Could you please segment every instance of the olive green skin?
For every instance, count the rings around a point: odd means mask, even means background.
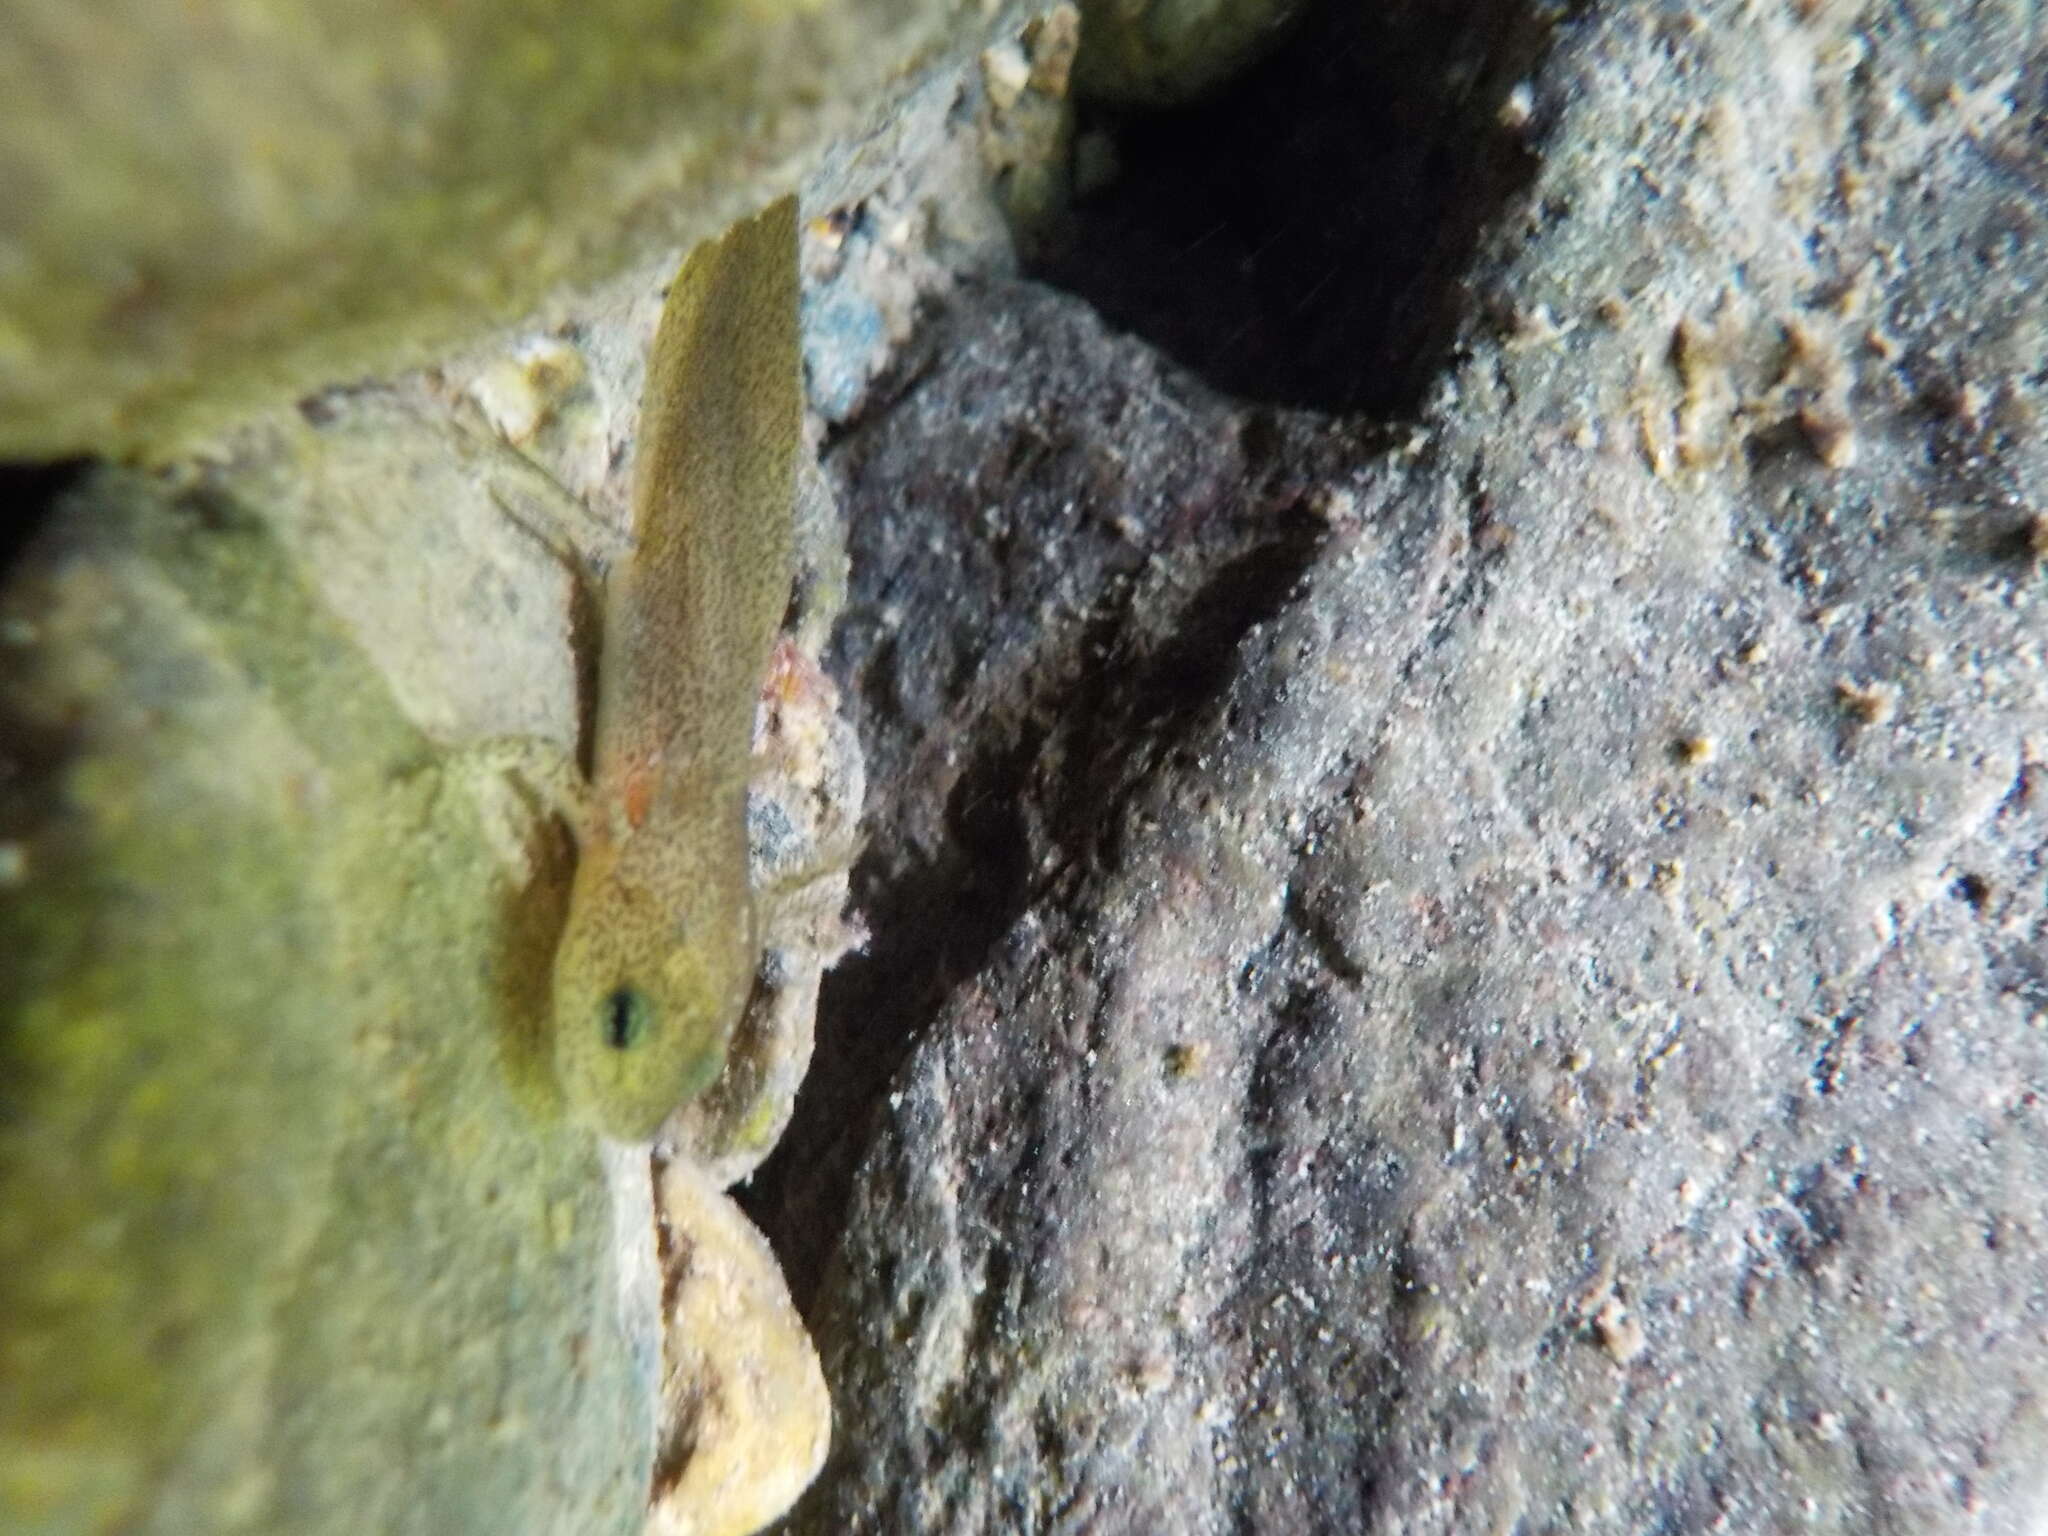
[[[606,582],[593,768],[569,910],[553,971],[556,1072],[573,1111],[603,1132],[628,1141],[650,1138],[668,1113],[716,1079],[758,966],[758,938],[748,874],[745,809],[755,708],[790,592],[796,467],[802,426],[795,202],[788,197],[692,252],[671,285],[648,361],[634,471],[634,547]]]

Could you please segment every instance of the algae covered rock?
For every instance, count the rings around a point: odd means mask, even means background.
[[[248,499],[228,479],[189,489],[110,471],[81,484],[7,586],[5,833],[13,878],[0,903],[6,1101],[0,1148],[0,1506],[12,1531],[635,1529],[648,1465],[653,1342],[622,1330],[608,1196],[592,1141],[561,1122],[537,1053],[553,881],[518,887],[490,856],[471,803],[441,790],[424,737]],[[414,545],[414,569],[436,567],[435,552]]]
[[[564,286],[608,277],[633,261],[709,235],[793,182],[802,156],[861,119],[897,72],[968,29],[954,0],[678,5],[651,0],[505,6],[485,0],[181,7],[148,0],[20,0],[0,37],[0,456],[48,456],[85,449],[162,450],[217,430],[251,408],[349,376],[421,362],[489,322],[506,323]]]
[[[1099,99],[1136,106],[1166,106],[1197,98],[1265,54],[1278,42],[1302,6],[1303,0],[1091,0],[1083,6],[1083,44],[1077,66],[1082,91]]]
[[[580,568],[527,520],[541,502],[581,518],[567,534],[619,557],[642,363],[671,257],[604,289],[572,331],[495,339],[426,373],[325,394],[246,425],[207,457],[155,475],[101,468],[80,479],[6,581],[3,792],[6,1119],[0,1122],[0,1509],[24,1530],[637,1530],[657,1499],[674,1529],[704,1529],[701,1499],[767,1519],[816,1468],[829,1422],[813,1356],[767,1251],[719,1190],[767,1154],[802,1079],[821,971],[857,936],[839,917],[862,788],[861,754],[814,659],[843,583],[834,509],[814,476],[799,515],[799,596],[759,715],[749,837],[768,953],[724,1077],[663,1132],[662,1155],[698,1195],[658,1208],[649,1147],[601,1143],[566,1115],[552,1063],[548,981],[574,857],[567,832],[516,776],[476,768],[470,744],[536,738],[574,752],[590,711],[592,595]],[[700,1254],[694,1288],[663,1279],[685,1253]],[[711,1302],[664,1321],[664,1295]],[[744,1379],[733,1413],[703,1409]]]

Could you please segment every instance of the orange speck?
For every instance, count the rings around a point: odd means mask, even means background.
[[[637,831],[645,821],[650,810],[658,777],[655,762],[648,760],[634,764],[625,774],[621,791],[621,801],[629,827]]]

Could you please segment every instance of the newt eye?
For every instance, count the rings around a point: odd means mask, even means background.
[[[608,995],[601,1005],[601,1025],[606,1044],[614,1050],[627,1051],[641,1044],[651,1032],[653,1023],[653,1007],[647,996],[635,987],[621,986]]]

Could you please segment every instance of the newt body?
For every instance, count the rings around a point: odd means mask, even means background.
[[[607,1133],[630,1140],[650,1137],[667,1113],[716,1078],[759,959],[744,818],[755,705],[790,593],[796,459],[801,433],[795,205],[788,197],[691,252],[670,287],[647,366],[634,470],[633,549],[606,581],[591,784],[578,829],[579,856],[553,977],[556,1071],[574,1111]]]

